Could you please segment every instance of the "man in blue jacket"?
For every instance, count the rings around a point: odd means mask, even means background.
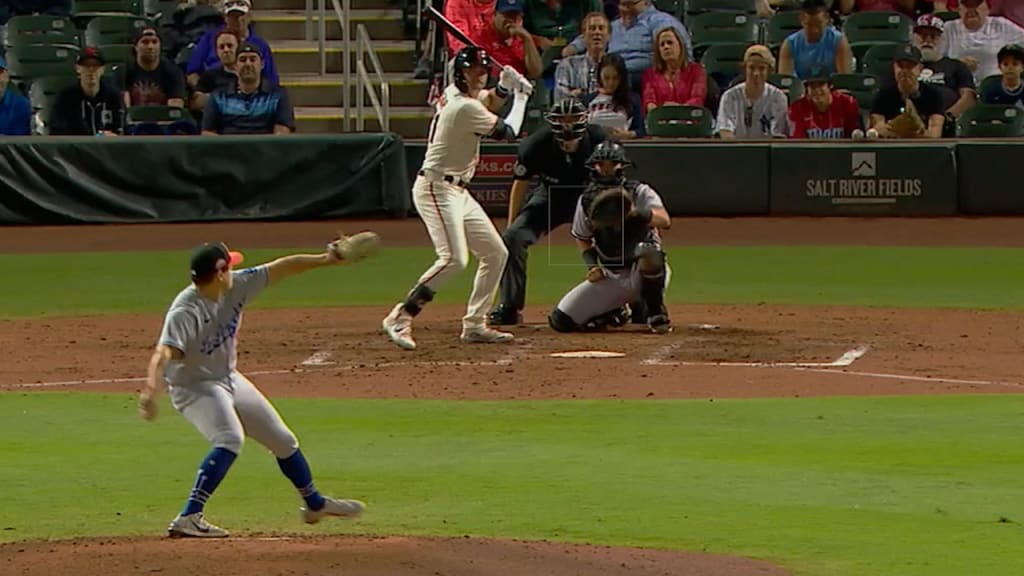
[[[0,135],[30,135],[31,105],[27,98],[19,94],[13,89],[8,89],[10,77],[7,68],[7,64],[4,58],[0,55]]]
[[[186,67],[186,76],[189,86],[194,88],[197,84],[200,74],[207,69],[220,66],[220,60],[217,53],[216,38],[220,31],[227,29],[235,33],[241,42],[251,44],[257,48],[263,63],[262,78],[276,85],[279,81],[270,45],[252,32],[249,15],[251,0],[226,0],[224,4],[225,26],[211,29],[202,36],[191,54]]]

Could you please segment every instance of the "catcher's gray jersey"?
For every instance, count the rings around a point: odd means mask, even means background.
[[[634,208],[638,210],[664,208],[664,204],[659,194],[650,186],[644,183],[637,183],[634,194]],[[570,232],[577,239],[588,241],[593,238],[594,232],[590,222],[586,215],[582,197],[577,202],[576,208]],[[660,245],[660,236],[657,229],[652,229],[650,240]]]
[[[233,287],[215,302],[202,296],[194,285],[188,286],[177,295],[166,314],[160,337],[159,343],[183,351],[183,358],[169,361],[165,374],[165,380],[172,387],[187,387],[199,382],[212,381],[230,385],[230,375],[235,371],[237,334],[242,322],[242,312],[245,305],[268,285],[269,277],[268,268],[264,265],[233,271]]]

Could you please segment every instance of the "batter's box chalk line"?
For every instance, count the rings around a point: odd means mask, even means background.
[[[729,367],[766,367],[789,368],[836,368],[849,366],[868,352],[870,346],[860,345],[848,350],[831,362],[777,362],[773,361],[755,362],[741,362],[721,361],[717,362],[705,361],[670,361],[666,360],[673,352],[681,347],[683,343],[673,343],[659,348],[641,363],[645,365],[662,366],[706,366]]]

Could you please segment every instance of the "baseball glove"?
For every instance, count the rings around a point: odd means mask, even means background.
[[[594,230],[613,228],[622,229],[627,215],[633,210],[633,198],[624,188],[614,187],[601,190],[591,199],[588,209],[588,217]]]
[[[365,258],[373,254],[378,250],[380,241],[379,237],[376,233],[369,231],[363,231],[349,237],[339,232],[339,238],[331,242],[327,245],[327,249],[339,259],[344,262],[354,262]]]
[[[904,111],[889,122],[889,128],[894,135],[900,138],[913,138],[918,136],[924,132],[926,128],[911,99],[906,99]]]

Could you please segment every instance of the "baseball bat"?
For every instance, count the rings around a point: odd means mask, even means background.
[[[479,45],[472,40],[461,30],[443,15],[440,11],[428,4],[423,11],[423,15],[432,20],[445,31],[449,33],[458,40],[466,45],[480,48]],[[488,53],[491,63],[500,69],[504,66]]]

